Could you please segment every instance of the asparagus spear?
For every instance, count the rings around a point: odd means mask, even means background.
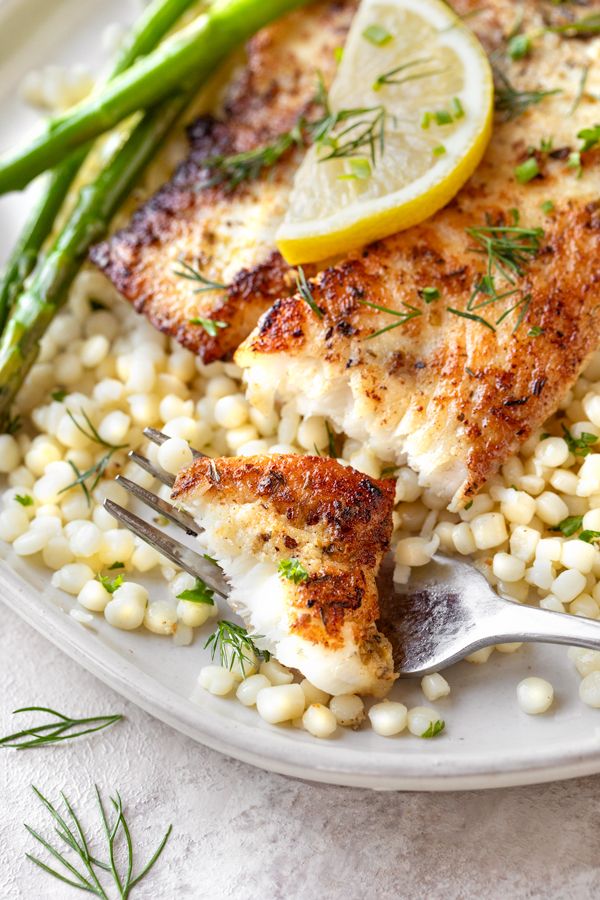
[[[112,128],[133,112],[148,108],[175,91],[205,79],[229,51],[273,19],[301,4],[304,0],[215,0],[207,12],[198,16],[191,24],[167,40],[158,48],[141,59],[98,92],[63,115],[50,120],[45,131],[24,147],[12,152],[0,162],[0,193],[22,188],[43,171],[56,165],[72,150]]]
[[[50,173],[42,194],[25,225],[0,280],[0,333],[4,328],[10,309],[23,288],[24,282],[35,266],[42,246],[52,229],[56,216],[73,181],[88,151],[86,146],[76,151]],[[109,77],[114,78],[130,66],[137,58],[153,49],[164,35],[191,4],[194,0],[155,0],[146,9],[131,32],[126,44],[121,51]]]
[[[46,257],[36,269],[29,285],[18,298],[0,341],[0,432],[5,429],[10,419],[10,406],[25,376],[37,357],[40,339],[49,323],[66,298],[69,287],[85,258],[90,244],[102,237],[111,219],[134,185],[138,177],[182,112],[191,97],[189,91],[167,99],[146,114],[95,180],[81,189],[76,206],[65,227],[55,240]]]

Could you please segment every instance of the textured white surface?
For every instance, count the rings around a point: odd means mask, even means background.
[[[32,782],[55,800],[62,788],[80,809],[90,809],[94,781],[104,790],[120,789],[137,844],[145,854],[168,823],[173,822],[173,835],[153,874],[131,895],[138,900],[266,897],[270,900],[376,900],[424,898],[542,898],[546,900],[596,897],[600,891],[600,861],[597,844],[600,777],[539,786],[488,792],[439,794],[375,793],[364,790],[308,784],[258,770],[205,749],[137,709],[95,679],[1,606],[0,657],[0,734],[12,729],[10,709],[36,703],[75,713],[123,711],[128,719],[102,734],[56,748],[0,753],[0,899],[61,900],[84,895],[59,885],[28,863],[22,854],[33,845],[22,826],[23,820],[39,826],[48,822],[29,791]]]

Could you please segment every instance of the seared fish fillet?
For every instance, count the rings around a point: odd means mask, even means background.
[[[129,301],[155,325],[209,362],[222,357],[234,350],[253,328],[260,314],[276,299],[295,291],[295,279],[274,246],[274,234],[283,216],[294,172],[303,151],[291,149],[276,165],[266,169],[258,179],[244,181],[232,190],[223,185],[207,186],[212,176],[203,162],[210,157],[240,153],[269,143],[294,127],[300,115],[310,113],[317,86],[318,71],[329,84],[335,69],[334,48],[343,45],[356,3],[352,0],[325,0],[288,15],[260,32],[247,45],[247,63],[228,87],[221,108],[212,116],[203,116],[189,127],[191,154],[168,182],[134,215],[129,226],[91,250],[91,258]],[[203,276],[228,288],[194,293],[196,284],[176,275],[180,258],[196,268]],[[211,318],[226,325],[212,328],[215,337],[191,319]]]
[[[600,91],[598,74],[599,38],[585,40],[549,34],[535,40],[530,56],[508,65],[505,38],[522,10],[524,33],[544,26],[546,14],[555,21],[585,15],[585,8],[499,0],[454,3],[460,13],[483,10],[468,20],[517,91],[561,90],[515,116],[506,83],[498,80],[496,124],[489,148],[479,169],[450,205],[421,225],[356,252],[322,273],[312,284],[313,297],[325,316],[318,318],[299,294],[276,301],[234,357],[244,369],[252,402],[295,401],[301,415],[326,414],[337,429],[371,446],[382,458],[408,464],[419,472],[421,481],[459,508],[554,410],[599,342],[600,270],[600,146],[581,152],[581,171],[572,153],[582,147],[577,132],[598,122],[597,102],[588,92]],[[492,266],[498,292],[517,291],[493,304],[484,289],[488,258],[479,236],[467,233],[469,227],[514,226],[518,209],[518,227],[544,231],[524,238],[515,232],[496,232],[505,242],[526,242],[529,248],[512,285]],[[517,180],[514,169],[530,157],[536,158],[541,173],[524,185]],[[373,333],[402,320],[364,304],[373,303],[404,315],[403,324],[376,337]],[[586,86],[581,90],[583,73],[590,64]]]
[[[205,528],[204,539],[211,555],[219,562],[232,586],[229,603],[255,633],[265,637],[256,642],[273,652],[281,663],[300,670],[312,683],[331,694],[358,692],[382,697],[394,682],[391,644],[376,628],[379,612],[376,576],[391,537],[394,481],[376,481],[329,458],[278,455],[197,460],[177,476],[172,496]],[[301,565],[299,580],[291,580],[277,570],[282,561],[287,565]]]

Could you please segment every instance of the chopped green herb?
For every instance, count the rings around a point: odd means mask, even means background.
[[[433,113],[434,119],[435,117],[436,124],[440,125],[453,124],[453,119],[451,113],[446,110],[438,110]]]
[[[109,571],[121,569],[125,568],[125,564],[121,561],[117,561],[113,563],[108,567]]]
[[[600,540],[600,531],[589,530],[587,529],[582,531],[578,536],[578,539],[586,542],[587,543],[594,543]]]
[[[434,156],[438,157],[442,156],[446,154],[446,147],[442,144],[435,146],[432,151]]]
[[[527,228],[518,226],[518,213],[513,211],[513,225],[501,225],[495,226],[488,222],[483,226],[466,228],[467,233],[477,244],[472,250],[487,257],[487,287],[495,294],[494,277],[497,273],[510,283],[514,285],[514,277],[524,275],[525,265],[538,253],[544,232],[541,227]]]
[[[451,100],[452,113],[455,120],[458,120],[464,117],[465,113],[461,101],[459,97],[453,97],[452,102]]]
[[[540,206],[541,209],[544,214],[548,214],[553,211],[554,211],[555,207],[553,200],[548,200],[543,202]]]
[[[338,176],[338,180],[365,180],[372,176],[372,167],[368,158],[350,158],[348,161],[350,171]]]
[[[219,566],[219,564],[216,559],[209,555],[208,553],[203,553],[203,558],[205,559],[215,566]]]
[[[539,166],[535,157],[531,157],[524,162],[516,167],[514,171],[517,181],[521,184],[525,184],[529,182],[540,174]]]
[[[534,326],[527,331],[527,336],[532,337],[537,337],[543,334],[544,330],[539,326]]]
[[[111,579],[110,577],[99,574],[95,577],[108,593],[112,594],[123,584],[124,578],[122,574],[120,574]]]
[[[296,282],[297,288],[302,298],[318,318],[323,318],[323,312],[317,304],[315,300],[307,280],[302,266],[298,266],[296,277]]]
[[[339,47],[334,48],[333,55],[334,53],[334,59],[337,65],[341,63],[344,53],[344,48],[341,46],[337,46]]]
[[[469,510],[473,505],[473,500],[471,500],[464,506],[464,510]]]
[[[445,726],[445,722],[442,720],[436,720],[435,722],[431,722],[425,731],[421,735],[422,738],[432,738],[438,735],[444,730]]]
[[[67,414],[77,429],[91,441],[107,449],[106,453],[89,468],[82,473],[72,459],[68,461],[76,476],[75,480],[58,492],[63,493],[77,486],[81,488],[89,504],[91,500],[91,493],[96,488],[105,472],[114,453],[127,447],[127,444],[113,445],[102,438],[84,410],[80,408],[80,413],[87,427],[85,428],[80,424],[70,410],[67,410]],[[88,484],[90,477],[92,482]]]
[[[245,673],[245,665],[254,663],[254,657],[261,658],[268,662],[270,658],[270,653],[257,647],[245,628],[226,620],[221,620],[218,624],[216,630],[207,640],[204,647],[211,647],[211,656],[213,660],[218,650],[222,667],[223,666],[231,670],[237,660],[243,675]],[[263,637],[262,635],[253,635],[254,638],[259,639]]]
[[[32,497],[29,495],[24,495],[16,494],[14,496],[14,500],[24,507],[28,507],[32,506],[34,502]]]
[[[214,591],[209,588],[204,581],[198,578],[197,577],[193,588],[184,590],[179,594],[175,598],[183,600],[210,605],[214,605]]]
[[[569,516],[563,520],[556,526],[553,527],[549,530],[556,531],[560,531],[566,538],[571,536],[581,529],[583,516]]]
[[[202,317],[195,317],[189,320],[189,324],[201,326],[208,335],[213,338],[217,337],[219,329],[224,329],[229,327],[229,323],[223,321]]]
[[[328,421],[325,422],[328,438],[328,454],[330,458],[336,459],[338,455],[336,447],[336,436],[333,431]]]
[[[585,152],[597,146],[600,142],[600,124],[597,124],[592,127],[582,129],[577,133],[577,137],[583,141],[580,152]]]
[[[300,562],[297,558],[292,557],[292,558],[281,560],[278,566],[278,571],[279,575],[296,584],[309,580],[309,573]]]
[[[507,46],[507,52],[509,57],[513,60],[521,60],[529,54],[532,46],[531,39],[527,34],[514,34],[509,40]]]
[[[591,452],[591,448],[598,442],[599,437],[591,433],[583,432],[580,438],[575,438],[566,427],[562,424],[563,435],[569,450],[576,456],[586,457]]]
[[[578,178],[581,177],[583,170],[581,159],[581,155],[580,151],[572,151],[567,160],[567,167],[574,170]]]
[[[67,396],[67,392],[63,390],[57,390],[51,393],[51,397],[54,401],[58,402],[62,402]]]
[[[384,26],[377,24],[372,24],[365,28],[362,33],[363,37],[375,46],[384,46],[393,40],[393,36]]]
[[[428,304],[440,298],[441,295],[439,289],[433,286],[421,288],[418,292],[421,298]]]

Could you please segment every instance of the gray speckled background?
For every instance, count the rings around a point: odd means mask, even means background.
[[[62,788],[80,809],[92,811],[94,780],[104,789],[120,789],[137,842],[144,855],[171,821],[174,833],[155,871],[131,896],[140,900],[180,898],[268,898],[272,900],[363,900],[429,898],[591,898],[600,896],[600,777],[502,791],[441,794],[375,793],[364,790],[315,785],[260,771],[204,748],[158,722],[104,686],[2,607],[3,626],[0,632],[1,735],[13,729],[9,710],[36,702],[62,710],[124,711],[128,719],[100,737],[58,747],[0,755],[0,900],[61,900],[84,895],[57,883],[28,863],[22,854],[33,845],[22,826],[24,820],[41,827],[47,821],[28,788],[33,781],[54,800]]]

